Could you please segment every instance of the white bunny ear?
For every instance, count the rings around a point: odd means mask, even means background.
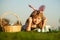
[[[34,10],[37,10],[31,5],[28,6]]]

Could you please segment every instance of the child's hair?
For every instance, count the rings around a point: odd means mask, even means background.
[[[39,13],[41,12],[38,10],[36,10],[32,12],[30,16],[31,18],[32,16],[32,18],[36,16],[40,16],[42,18],[43,17],[43,13]]]
[[[30,16],[31,17],[33,18],[38,15],[39,16],[40,15],[40,11],[35,10],[35,12],[34,10]]]
[[[40,13],[40,11],[36,10],[34,10],[30,16],[30,17],[35,18],[36,17],[40,17],[42,19],[43,14],[44,13]],[[39,26],[41,27],[42,25],[42,21],[41,19],[41,23],[40,23],[36,26],[40,27]],[[26,22],[27,23],[29,23],[28,18]]]

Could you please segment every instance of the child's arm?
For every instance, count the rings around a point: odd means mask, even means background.
[[[42,27],[42,32],[44,32],[44,28],[46,25],[46,23],[47,19],[44,19]]]
[[[28,25],[27,23],[26,31],[31,31],[31,26],[32,22],[32,18],[31,16],[28,20]]]
[[[43,21],[42,29],[43,27],[44,29],[45,24],[46,26],[47,19],[46,17]]]

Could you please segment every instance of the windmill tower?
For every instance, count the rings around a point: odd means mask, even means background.
[[[60,23],[60,18],[59,20],[59,25]]]
[[[59,21],[59,26],[58,27],[60,31],[60,18],[59,20],[58,23]]]

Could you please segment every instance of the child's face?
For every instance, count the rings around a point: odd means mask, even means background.
[[[41,21],[41,17],[34,17],[32,20],[33,23],[35,24],[39,24]]]

